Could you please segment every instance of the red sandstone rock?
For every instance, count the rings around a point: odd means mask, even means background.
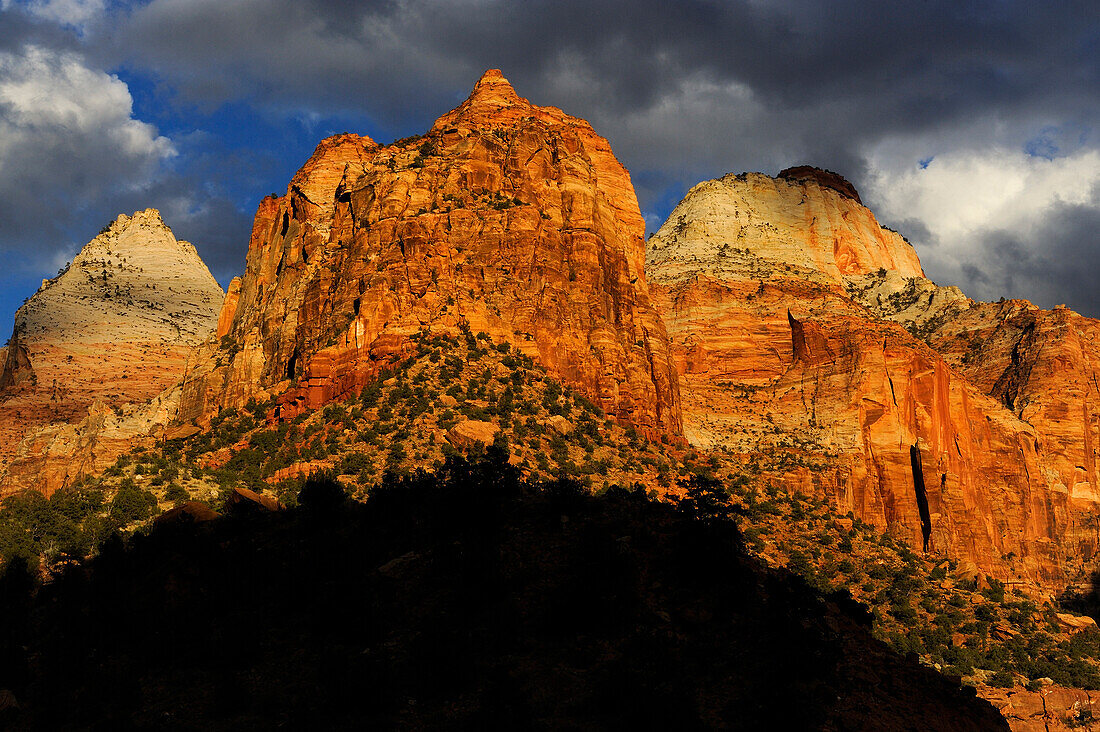
[[[241,487],[235,487],[225,501],[225,511],[232,513],[251,510],[279,511],[284,508],[279,501],[269,496],[257,493],[249,489]]]
[[[228,334],[239,348],[228,367],[197,369],[185,387],[183,416],[200,421],[220,405],[241,405],[259,389],[292,382],[279,402],[283,417],[314,408],[358,390],[407,349],[408,335],[426,329],[451,333],[464,326],[514,344],[611,413],[653,435],[681,433],[678,388],[662,321],[651,302],[644,272],[644,225],[628,174],[589,124],[552,107],[539,107],[518,96],[499,71],[486,72],[465,103],[438,119],[426,136],[381,147],[366,138],[346,135],[325,140],[294,178],[284,197],[264,199],[257,213],[239,297]]]
[[[459,449],[468,450],[478,445],[484,447],[491,444],[499,430],[497,426],[491,422],[475,420],[463,420],[448,431],[446,435],[446,440]]]
[[[216,337],[220,339],[229,333],[240,295],[241,283],[241,277],[234,277],[231,281],[229,286],[221,309],[219,313],[216,332]]]
[[[1053,685],[1047,685],[1037,691],[1028,691],[1019,687],[1009,688],[998,688],[981,685],[978,690],[981,697],[991,702],[1008,722],[1013,732],[1063,732],[1090,728],[1088,722],[1094,718],[1093,711],[1100,713],[1095,707],[1096,700],[1091,699],[1090,692]]]
[[[303,478],[328,471],[332,469],[335,461],[331,460],[324,460],[299,462],[278,470],[268,479],[269,483],[274,485],[284,480],[301,477]]]
[[[1078,632],[1084,630],[1093,630],[1097,629],[1097,623],[1095,619],[1087,616],[1080,616],[1067,613],[1057,613],[1056,618],[1058,623],[1070,632]]]
[[[827,498],[841,514],[851,510],[861,518],[924,549],[925,535],[915,480],[915,462],[919,461],[928,508],[928,548],[973,562],[982,573],[1059,590],[1096,552],[1096,536],[1087,529],[1097,512],[1089,470],[1096,429],[1088,405],[1089,325],[1063,311],[1044,319],[1050,334],[1027,341],[1023,313],[1013,325],[980,322],[991,315],[954,290],[928,283],[908,242],[878,226],[868,210],[827,187],[749,174],[703,183],[693,189],[648,244],[649,281],[664,315],[681,378],[686,436],[693,444],[771,459],[784,454],[793,457],[776,476],[797,489]],[[997,345],[965,368],[958,353],[959,333],[998,329]],[[909,333],[925,332],[935,350]],[[894,311],[908,329],[886,319]],[[1006,395],[1022,407],[1007,409]],[[1059,383],[1054,365],[1069,378]]]

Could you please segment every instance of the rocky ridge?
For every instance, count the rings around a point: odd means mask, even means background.
[[[179,250],[188,290],[168,286],[164,300],[135,298],[143,266],[119,244],[132,226],[155,238],[160,216],[123,217],[79,256],[80,286],[65,273],[43,284],[2,355],[0,410],[31,403],[45,415],[2,468],[0,484],[53,490],[108,465],[144,434],[189,439],[199,463],[167,466],[193,476],[188,486],[214,497],[225,474],[244,469],[252,487],[287,491],[312,470],[335,469],[348,487],[363,494],[382,472],[511,439],[517,461],[530,467],[548,453],[554,460],[531,474],[659,483],[677,497],[667,472],[694,469],[655,444],[640,468],[612,444],[627,439],[624,424],[676,444],[680,431],[695,446],[753,463],[791,496],[812,496],[934,557],[942,552],[973,568],[976,585],[996,577],[1013,587],[1056,591],[1082,576],[1097,551],[1095,321],[1062,308],[1044,311],[1023,300],[981,304],[926,279],[915,252],[904,238],[879,224],[850,184],[835,173],[799,166],[772,178],[757,174],[732,175],[696,186],[649,243],[641,267],[641,220],[628,175],[587,123],[520,98],[498,72],[487,72],[467,101],[435,122],[428,134],[383,147],[360,135],[340,135],[323,141],[281,196],[265,198],[257,212],[245,274],[191,312],[206,280]],[[64,392],[64,363],[106,351],[106,329],[76,306],[77,300],[108,321],[125,324],[127,345],[100,369],[104,381]],[[498,373],[497,364],[471,360],[465,386],[447,382],[446,353],[458,334],[472,340],[466,352],[496,359],[496,344],[515,347],[521,370]],[[562,397],[540,376],[524,420],[496,407],[517,372],[528,381],[535,361],[578,394]],[[1004,709],[1035,724],[1038,692],[1006,692]],[[390,378],[371,407],[360,395],[412,355],[420,360],[410,379]],[[308,444],[268,444],[317,423]],[[574,424],[555,409],[581,414],[585,429],[561,448]],[[155,313],[178,314],[176,342],[156,330],[170,322]],[[86,332],[87,339],[58,348],[57,332]],[[447,416],[443,423],[422,416],[424,398]],[[1080,700],[1075,689],[1054,689],[1062,705]],[[407,425],[382,415],[396,405]],[[148,379],[129,382],[139,367]]]
[[[109,464],[131,438],[147,433],[152,423],[166,424],[173,410],[160,393],[180,379],[192,348],[212,336],[224,294],[190,243],[176,240],[154,208],[119,217],[90,242],[58,276],[46,282],[18,311],[0,377],[0,495],[31,487],[48,493],[90,469]]]
[[[650,299],[644,272],[644,225],[628,174],[590,125],[555,108],[537,106],[518,96],[499,71],[488,71],[464,103],[438,119],[426,135],[380,146],[367,138],[347,134],[324,140],[281,197],[264,199],[257,213],[238,300],[222,340],[221,363],[208,361],[186,385],[181,415],[200,424],[222,407],[239,406],[260,391],[277,395],[284,418],[357,392],[383,368],[409,350],[409,336],[424,329],[456,334],[462,326],[512,343],[607,411],[652,436],[680,434],[678,385],[661,320]]]
[[[1072,500],[1085,503],[1100,503],[1100,484],[1097,473],[1100,390],[1095,379],[1100,363],[1100,322],[1063,307],[1044,310],[1023,299],[984,303],[941,297],[945,288],[937,288],[929,301],[920,296],[904,308],[908,296],[885,301],[882,316],[904,324],[943,356],[952,367],[1022,421],[1040,432],[1046,468],[1045,477],[1055,491],[1067,495]],[[904,294],[927,284],[906,283]]]
[[[782,479],[914,545],[972,561],[994,577],[1058,590],[1083,571],[1097,548],[1092,526],[1097,512],[1088,465],[1095,465],[1088,436],[1095,433],[1084,403],[1090,359],[1079,355],[1084,338],[1070,339],[1057,363],[1073,360],[1072,388],[1066,391],[1046,369],[1028,366],[1042,349],[1033,346],[1030,361],[1020,356],[1027,315],[1000,329],[997,350],[966,347],[967,365],[955,346],[1000,323],[1003,306],[975,304],[954,288],[940,288],[925,279],[913,249],[898,235],[881,227],[857,200],[811,178],[801,182],[750,174],[706,182],[693,188],[647,245],[649,279],[665,318],[681,378],[686,434],[692,444],[744,454],[773,454]],[[1004,399],[1011,393],[1035,400],[1027,422]]]

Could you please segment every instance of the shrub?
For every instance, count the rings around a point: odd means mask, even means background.
[[[363,389],[361,393],[360,400],[363,408],[374,408],[379,402],[382,392],[382,387],[380,382],[374,382]]]
[[[123,526],[148,518],[152,515],[157,505],[156,497],[151,493],[135,486],[132,481],[124,481],[110,504],[110,516],[118,525]]]
[[[173,502],[178,505],[179,504],[187,501],[190,497],[189,493],[180,485],[176,483],[171,483],[168,488],[165,495],[166,499]]]
[[[337,468],[338,474],[349,475],[357,474],[365,470],[370,469],[373,473],[373,464],[369,458],[363,453],[351,453],[344,456]]]

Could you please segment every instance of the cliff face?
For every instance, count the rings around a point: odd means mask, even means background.
[[[177,241],[156,210],[151,209],[120,217],[82,249],[67,270],[48,282],[17,311],[14,330],[0,376],[0,495],[27,487],[51,492],[97,463],[115,459],[105,453],[95,458],[88,452],[87,435],[77,436],[78,425],[121,424],[126,414],[149,402],[181,377],[190,349],[212,335],[224,294],[190,243]]]
[[[685,433],[691,443],[769,458],[771,474],[920,547],[971,560],[991,575],[1057,587],[1072,579],[1096,550],[1093,445],[1097,427],[1088,406],[1093,359],[1086,319],[1064,312],[1008,316],[1004,306],[973,304],[954,288],[939,288],[926,280],[911,246],[881,226],[855,198],[809,178],[802,182],[746,174],[697,185],[650,240],[646,257],[650,282],[665,317],[682,382]],[[983,347],[969,345],[981,334]]]
[[[1021,420],[1033,426],[1041,436],[1040,445],[1047,469],[1046,478],[1055,490],[1088,505],[1100,503],[1100,484],[1097,473],[1100,426],[1100,388],[1096,382],[1100,369],[1100,322],[1066,309],[1042,310],[1023,300],[1000,303],[978,303],[935,327],[925,337],[952,365]]]
[[[404,352],[408,335],[424,329],[454,332],[463,326],[512,343],[607,410],[653,435],[681,433],[678,387],[662,322],[650,299],[644,272],[644,226],[629,177],[604,140],[587,123],[553,108],[536,106],[518,96],[498,71],[486,72],[465,103],[438,119],[426,135],[381,147],[366,138],[346,135],[324,140],[281,197],[264,199],[257,214],[238,302],[223,342],[223,366],[187,384],[183,416],[200,421],[218,406],[240,404],[261,389],[279,393],[283,414],[315,407],[361,388],[382,368]]]
[[[945,295],[946,289],[912,281],[892,285],[900,293],[893,298],[881,298],[877,292],[885,286],[874,277],[851,285],[853,296],[869,303],[881,317],[904,324],[940,353],[951,366],[968,380],[1038,432],[1048,480],[1055,490],[1087,503],[1100,501],[1097,472],[1098,390],[1096,376],[1100,363],[1100,322],[1064,308],[1043,310],[1024,300],[982,303]]]

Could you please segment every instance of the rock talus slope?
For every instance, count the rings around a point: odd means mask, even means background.
[[[881,226],[833,174],[813,175],[803,172],[776,180],[759,174],[726,177],[696,185],[647,245],[648,279],[663,312],[680,374],[686,435],[693,444],[771,460],[770,470],[795,487],[817,495],[916,546],[974,561],[987,574],[1056,589],[1071,581],[1096,551],[1095,441],[1096,427],[1090,402],[1093,359],[1088,347],[1090,320],[1061,313],[1004,317],[1002,305],[973,303],[954,288],[939,288],[925,279],[915,252],[901,236]],[[969,346],[974,337],[996,343],[996,348]]]
[[[212,336],[225,295],[190,243],[177,240],[154,209],[120,216],[82,249],[68,268],[42,286],[17,312],[14,329],[0,374],[0,494],[33,487],[49,493],[94,466],[113,460],[112,447],[127,449],[131,432],[148,422],[167,421],[170,409],[158,395],[181,378],[186,360],[193,346]],[[92,450],[92,433],[113,434]]]
[[[555,108],[537,106],[518,96],[499,71],[488,71],[464,103],[438,119],[427,134],[381,147],[365,137],[342,135],[324,140],[281,197],[265,199],[258,209],[238,301],[223,336],[219,367],[197,369],[185,388],[183,417],[200,422],[220,406],[238,405],[260,391],[280,394],[280,410],[285,416],[355,392],[406,350],[407,336],[420,330],[456,331],[464,327],[512,343],[611,413],[652,434],[679,435],[681,428],[677,382],[662,321],[651,301],[644,273],[644,225],[628,173],[590,125]]]

